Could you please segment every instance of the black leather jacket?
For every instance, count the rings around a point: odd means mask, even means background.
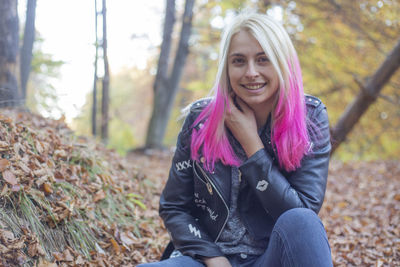
[[[292,208],[301,207],[309,208],[318,213],[322,205],[326,187],[331,146],[330,142],[329,125],[326,108],[318,98],[306,95],[305,99],[307,106],[307,119],[316,131],[309,130],[312,143],[310,153],[302,159],[301,167],[292,172],[287,172],[279,167],[270,139],[270,122],[260,135],[265,148],[258,151],[244,162],[239,168],[242,184],[238,201],[238,211],[243,222],[250,234],[257,239],[269,238],[275,222],[282,213]],[[210,99],[204,99],[193,103],[178,138],[177,146],[170,171],[168,180],[160,199],[160,214],[171,237],[172,242],[176,249],[182,253],[196,258],[223,256],[216,243],[228,219],[231,188],[231,167],[217,162],[213,173],[207,172],[201,162],[193,161],[190,156],[190,143],[193,124],[202,109],[209,103]]]

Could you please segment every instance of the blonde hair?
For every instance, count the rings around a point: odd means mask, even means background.
[[[228,106],[229,89],[229,79],[227,69],[227,59],[232,38],[237,33],[243,30],[247,31],[257,40],[276,71],[279,79],[279,86],[274,107],[272,113],[272,141],[278,156],[280,166],[290,171],[300,166],[300,161],[307,151],[309,140],[306,123],[304,96],[301,72],[297,54],[289,37],[282,25],[267,15],[247,12],[236,16],[231,23],[225,29],[221,39],[219,63],[215,84],[213,88],[214,94],[213,101],[204,109],[195,122],[205,121],[203,128],[199,130],[194,130],[192,136],[192,158],[197,159],[200,149],[205,158],[206,165],[209,169],[213,169],[216,160],[221,160],[224,164],[235,165],[240,164],[229,143],[224,123],[225,110]]]

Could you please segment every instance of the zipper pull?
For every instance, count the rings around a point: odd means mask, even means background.
[[[240,170],[238,170],[239,174],[239,183],[241,183],[242,179],[242,174]]]
[[[211,194],[209,195],[213,195],[212,187],[210,183],[206,183],[208,184],[206,185],[209,193]]]

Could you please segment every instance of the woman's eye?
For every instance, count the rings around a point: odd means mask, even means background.
[[[233,64],[240,64],[244,63],[244,59],[240,58],[234,58],[232,61]]]
[[[259,57],[258,60],[258,62],[264,63],[265,62],[269,62],[269,61],[268,57],[262,56],[264,57]]]

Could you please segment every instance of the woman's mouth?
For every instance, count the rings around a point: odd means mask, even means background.
[[[256,90],[261,88],[263,87],[268,83],[253,83],[249,84],[242,84],[242,86],[249,90]]]

